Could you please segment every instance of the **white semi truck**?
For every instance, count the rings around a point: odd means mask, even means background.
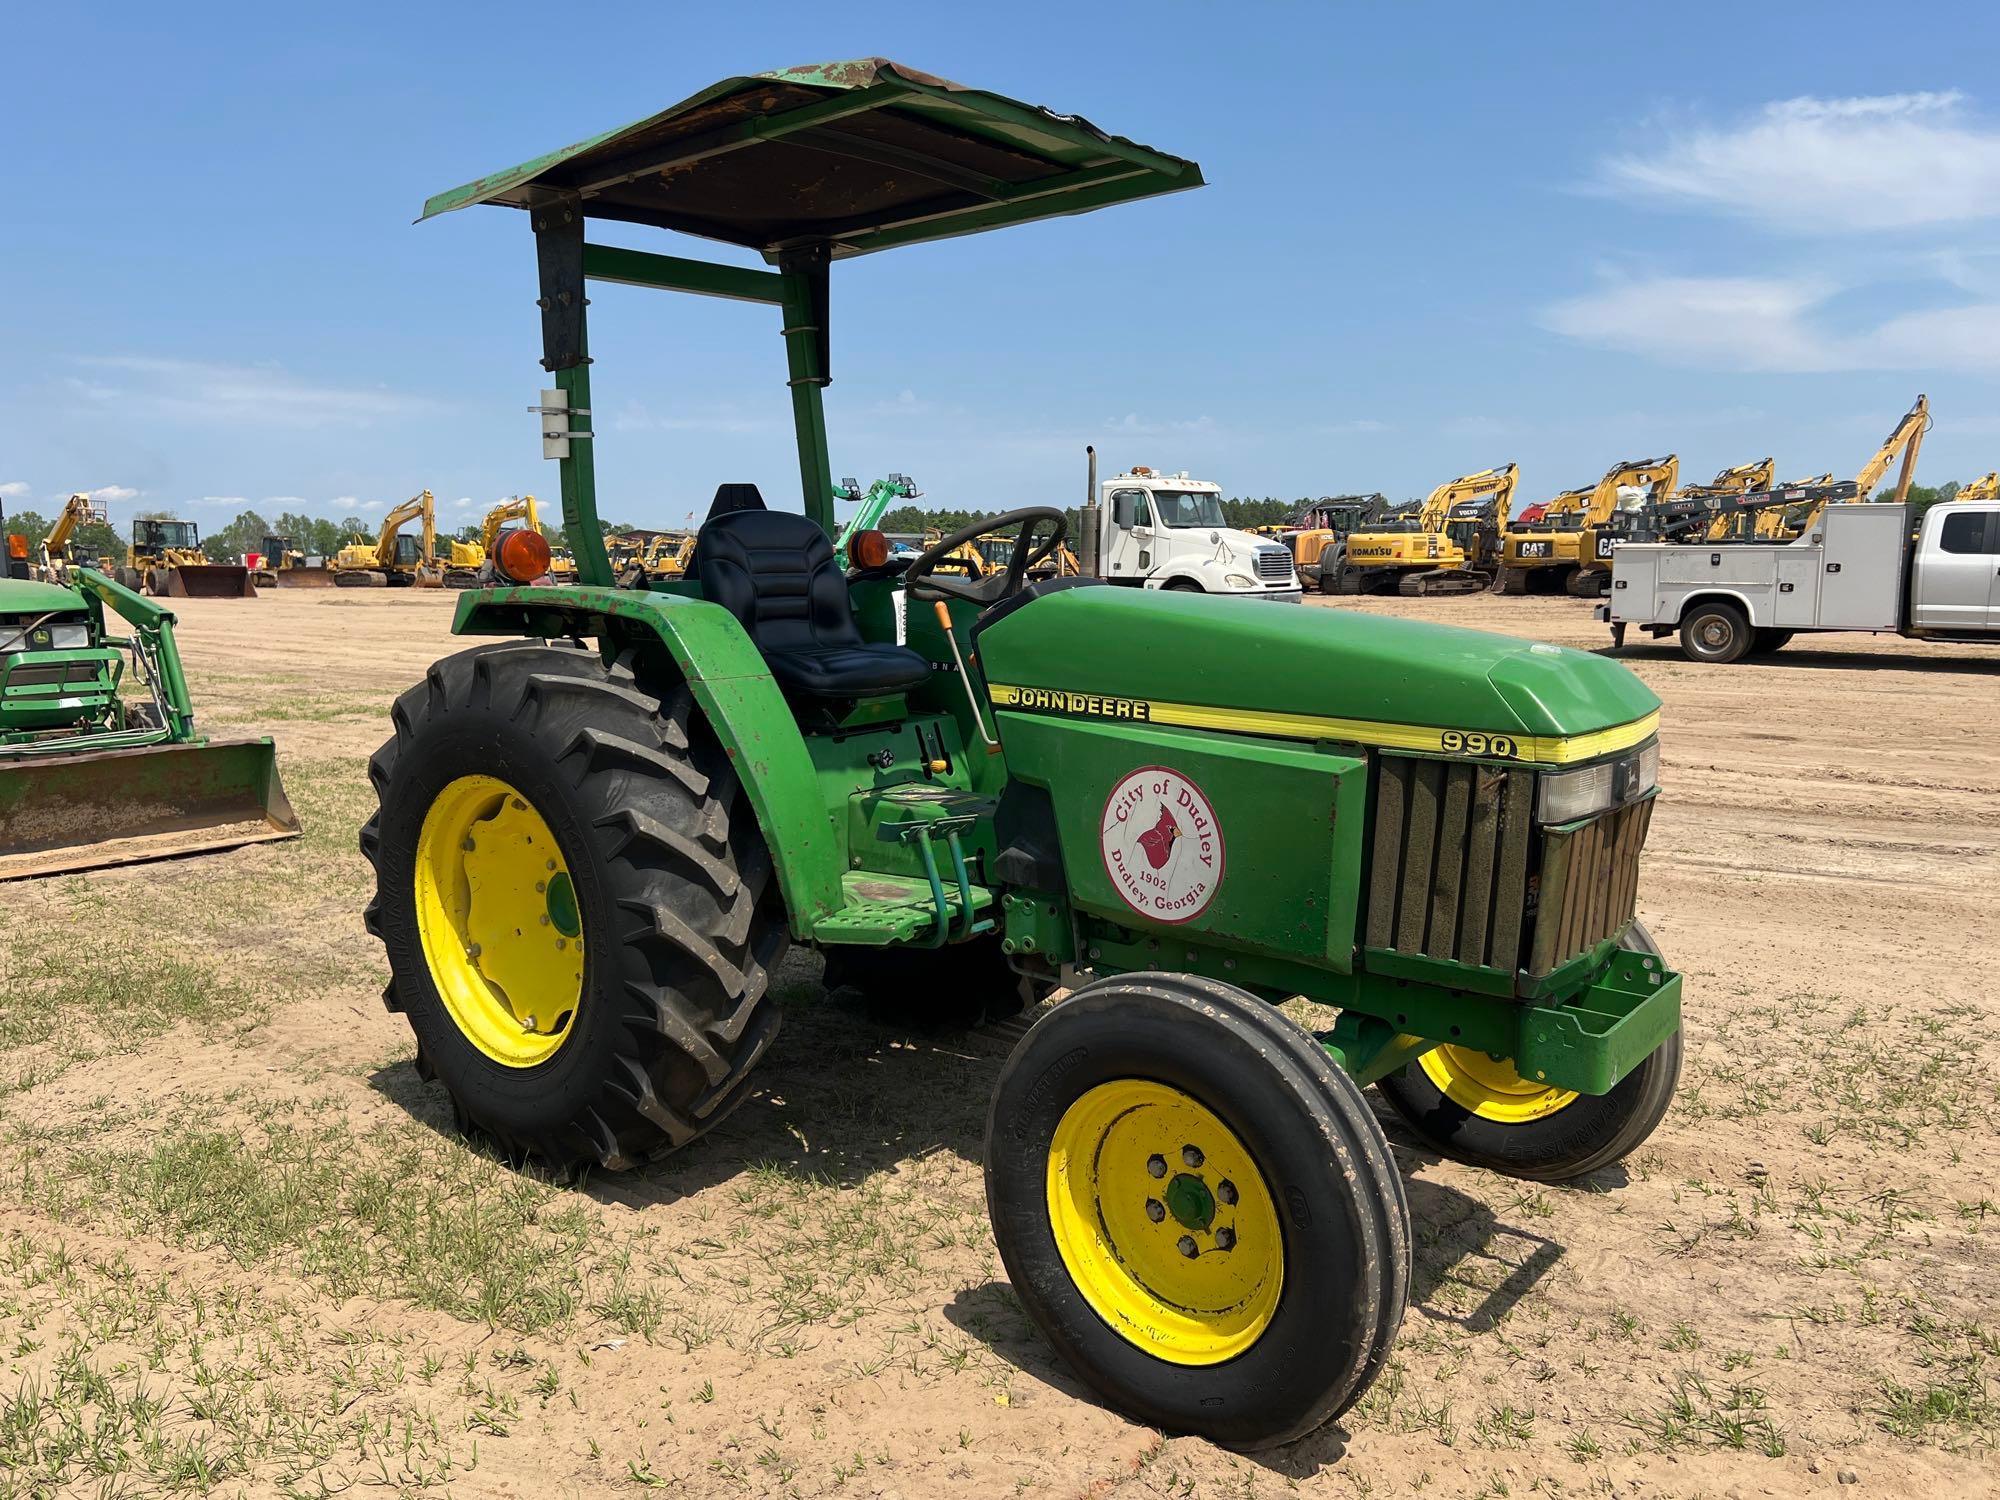
[[[1085,546],[1085,568],[1115,583],[1296,603],[1301,601],[1302,589],[1288,548],[1228,526],[1224,517],[1221,487],[1192,478],[1184,471],[1170,475],[1148,467],[1136,466],[1101,483],[1098,505],[1085,508],[1084,525],[1096,525],[1095,549]]]
[[[1724,663],[1780,648],[1797,633],[1843,631],[1894,633],[1911,638],[2000,644],[2000,501],[1954,501],[1931,506],[1912,535],[1908,505],[1879,503],[1826,504],[1803,533],[1791,543],[1626,542],[1614,548],[1609,599],[1595,613],[1611,627],[1614,645],[1622,646],[1629,626],[1660,638],[1678,633],[1683,653],[1692,661]]]

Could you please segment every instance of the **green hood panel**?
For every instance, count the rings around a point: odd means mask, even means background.
[[[39,614],[55,611],[83,612],[87,606],[80,592],[58,585],[30,580],[0,579],[0,615]]]
[[[979,657],[997,705],[1100,717],[1164,717],[1145,706],[1161,705],[1174,723],[1290,738],[1351,739],[1412,749],[1480,754],[1484,746],[1453,741],[1444,734],[1500,736],[1515,744],[1497,751],[1524,760],[1570,761],[1608,752],[1643,739],[1660,700],[1623,665],[1588,653],[1479,631],[1312,605],[1292,606],[1114,586],[1069,588],[1020,607],[979,634]],[[1627,726],[1633,729],[1602,744],[1584,738]],[[1033,689],[1081,696],[1047,700]],[[1399,736],[1393,726],[1409,726],[1425,733]]]

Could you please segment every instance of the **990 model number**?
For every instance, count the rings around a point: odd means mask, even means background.
[[[1509,736],[1470,731],[1444,730],[1440,736],[1440,748],[1445,752],[1506,759],[1518,758],[1520,753],[1518,743]]]

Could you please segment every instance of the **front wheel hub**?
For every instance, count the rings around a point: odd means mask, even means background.
[[[426,815],[419,838],[414,883],[420,940],[433,983],[458,1031],[483,1055],[508,1067],[529,1068],[551,1059],[568,1040],[581,999],[585,956],[579,904],[570,872],[548,821],[516,788],[497,778],[477,774],[455,779],[437,795]]]
[[[1095,1313],[1127,1341],[1170,1363],[1197,1366],[1222,1363],[1253,1346],[1275,1314],[1284,1277],[1284,1246],[1277,1213],[1265,1179],[1239,1138],[1208,1108],[1181,1090],[1149,1080],[1124,1079],[1100,1084],[1079,1097],[1063,1115],[1051,1141],[1047,1178],[1048,1208],[1056,1245],[1074,1284]]]

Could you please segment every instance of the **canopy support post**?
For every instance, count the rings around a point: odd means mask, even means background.
[[[589,436],[591,403],[584,285],[584,214],[578,200],[563,199],[536,206],[530,216],[536,239],[544,352],[541,363],[568,397],[568,429],[578,435],[568,443],[569,454],[558,460],[565,536],[576,562],[579,585],[611,586],[615,580],[605,549],[596,506],[593,439]]]
[[[779,260],[782,289],[783,326],[798,451],[804,513],[832,537],[834,530],[831,463],[825,424],[822,390],[829,382],[829,251],[822,245],[783,253]]]

